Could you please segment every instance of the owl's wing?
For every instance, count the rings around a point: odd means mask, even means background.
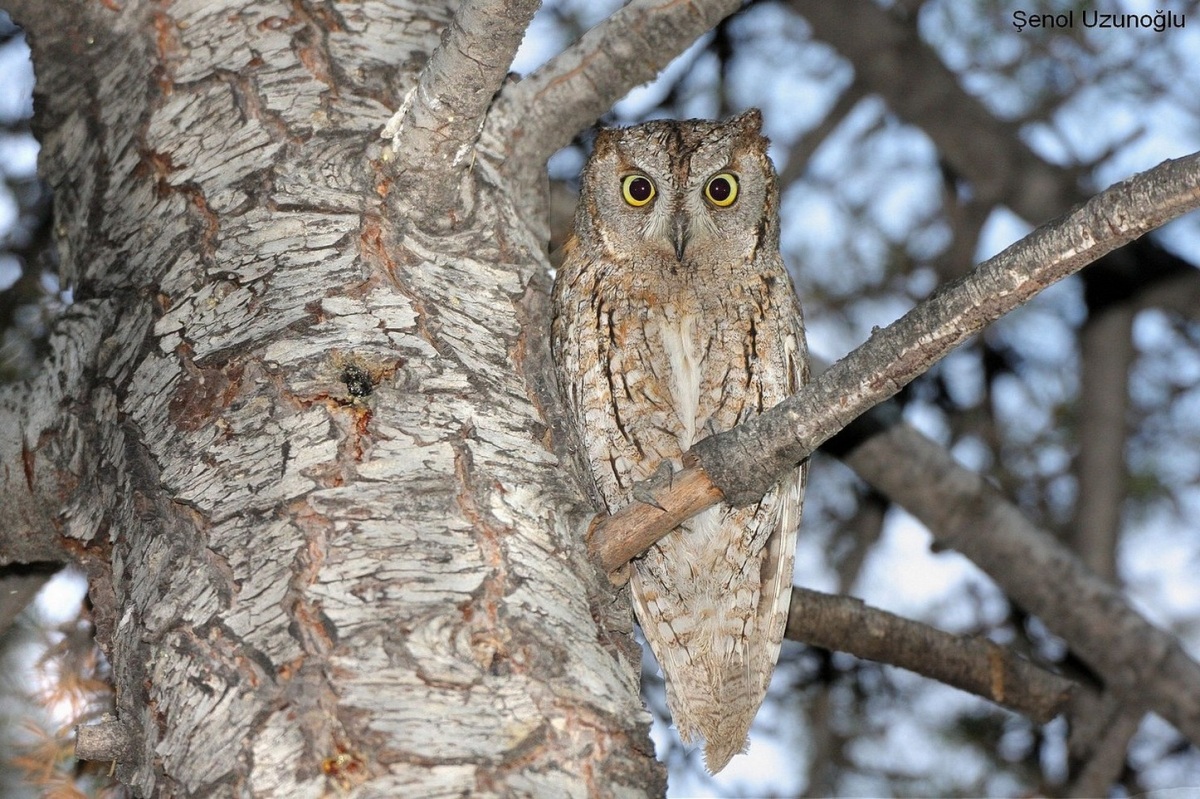
[[[802,509],[806,463],[780,481],[756,506],[735,509],[722,505],[704,512],[661,540],[636,562],[631,586],[635,608],[646,638],[659,661],[665,677],[669,707],[682,740],[705,739],[705,764],[715,774],[746,747],[749,727],[765,695],[780,650],[790,602],[796,536]],[[763,383],[770,407],[807,380],[807,358],[798,304],[793,300],[782,305],[796,310],[794,319],[775,320],[780,332],[776,356],[754,377]]]
[[[774,492],[778,510],[778,521],[766,542],[762,567],[763,599],[759,607],[759,617],[766,630],[770,648],[769,668],[765,671],[760,689],[764,696],[780,650],[790,606],[796,537],[801,520],[808,465],[807,459],[793,472],[780,481]],[[799,303],[793,300],[795,326],[785,340],[785,361],[787,372],[788,395],[794,394],[808,379],[808,357]]]
[[[577,250],[568,254],[556,280],[553,344],[565,401],[597,491],[611,513],[630,501],[634,482],[650,477],[664,460],[676,462],[699,429],[725,429],[792,394],[805,377],[806,353],[798,303],[777,253],[762,268],[772,295],[729,308],[737,318],[714,312],[707,327],[689,312],[631,298],[627,286],[605,286],[604,273],[610,266]],[[746,746],[748,729],[762,701],[780,649],[790,596],[795,536],[800,517],[804,471],[798,468],[752,508],[715,507],[686,522],[636,560],[631,585],[634,610],[666,677],[668,704],[683,741],[704,737],[708,770],[716,772]]]

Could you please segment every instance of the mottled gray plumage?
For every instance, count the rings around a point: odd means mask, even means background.
[[[704,121],[657,121],[629,128],[601,130],[583,174],[574,234],[555,282],[553,346],[566,405],[600,495],[610,513],[633,500],[631,489],[667,462],[679,469],[680,457],[694,442],[764,411],[795,391],[807,377],[805,338],[799,304],[779,252],[778,189],[757,109],[724,123]],[[682,741],[704,738],[706,766],[715,773],[746,748],[748,728],[762,701],[779,652],[790,596],[795,536],[801,513],[804,473],[799,467],[752,508],[715,507],[682,525],[635,561],[631,583],[635,612],[666,679],[668,703]]]

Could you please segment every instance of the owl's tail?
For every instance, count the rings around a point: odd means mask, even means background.
[[[688,742],[703,738],[705,767],[711,775],[720,772],[735,755],[745,753],[748,747],[748,732],[763,698],[763,692],[758,680],[752,678],[746,663],[735,660],[716,663],[695,662],[688,665],[699,673],[673,675],[667,686],[668,705],[682,740]],[[675,685],[687,686],[688,697],[677,693]]]
[[[631,587],[634,606],[647,641],[661,665],[667,688],[668,705],[682,741],[704,738],[706,768],[714,774],[724,768],[733,756],[746,750],[748,730],[763,700],[780,650],[790,594],[793,537],[780,534],[780,503],[764,497],[765,510],[715,508],[700,515],[658,543],[635,566]]]

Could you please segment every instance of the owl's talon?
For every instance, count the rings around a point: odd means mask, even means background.
[[[611,584],[615,587],[620,587],[628,583],[631,577],[632,570],[632,566],[631,562],[627,562],[608,575]]]
[[[637,501],[656,508],[665,513],[668,510],[660,504],[655,498],[652,492],[652,487],[647,487],[642,484],[637,484],[631,493],[632,497]]]
[[[638,501],[656,508],[665,513],[667,509],[658,502],[654,495],[657,490],[665,484],[668,490],[673,487],[674,475],[675,471],[672,462],[665,460],[660,462],[649,478],[636,484],[631,493],[632,497]]]

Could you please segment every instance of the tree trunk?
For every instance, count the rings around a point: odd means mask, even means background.
[[[88,569],[100,640],[112,661],[120,730],[129,743],[116,774],[140,796],[317,796],[363,783],[367,796],[646,796],[663,790],[640,702],[628,607],[582,552],[580,491],[564,475],[542,418],[545,257],[536,219],[515,212],[514,186],[536,182],[482,156],[469,170],[471,204],[449,211],[445,226],[419,225],[422,176],[395,175],[379,131],[414,83],[448,22],[451,8],[416,2],[18,2],[8,4],[30,36],[38,78],[37,115],[44,175],[53,187],[61,272],[75,299],[57,326],[46,371],[31,383],[0,393],[0,453],[3,502],[20,520],[1,543],[9,561],[74,557]]]

